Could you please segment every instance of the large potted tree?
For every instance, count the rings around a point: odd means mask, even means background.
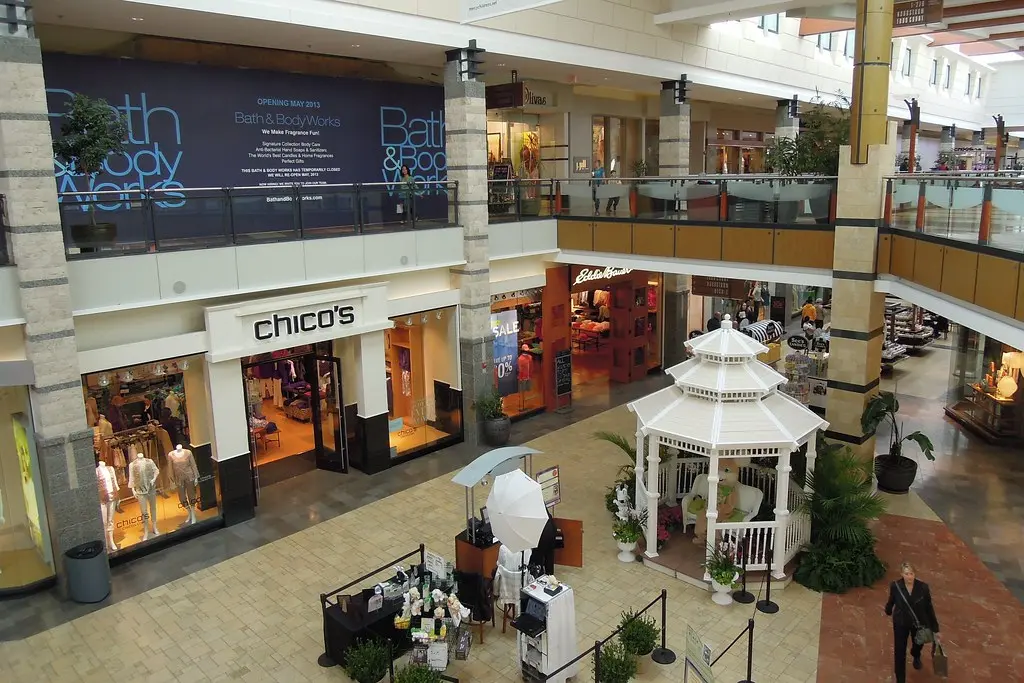
[[[814,98],[800,116],[801,129],[795,138],[777,138],[773,146],[767,149],[766,166],[769,171],[783,176],[837,176],[839,168],[839,148],[850,143],[850,100],[841,94],[835,98],[827,101],[820,97]],[[803,200],[778,202],[778,223],[791,223],[795,221]],[[829,218],[829,196],[810,198],[812,212],[818,223],[827,223]]]
[[[511,429],[511,422],[509,417],[504,413],[502,395],[495,389],[481,395],[477,400],[475,405],[477,416],[481,423],[483,440],[491,447],[498,447],[503,446],[509,441]]]
[[[918,467],[917,461],[903,455],[904,444],[909,441],[916,444],[928,460],[934,460],[934,447],[929,438],[920,431],[905,433],[903,423],[897,420],[899,404],[893,392],[880,392],[870,399],[862,414],[861,423],[865,434],[875,434],[880,426],[884,423],[890,424],[889,444],[888,451],[875,457],[874,469],[879,489],[889,493],[907,493],[915,480]]]
[[[67,110],[62,117],[59,136],[53,142],[53,151],[57,160],[64,164],[68,173],[86,176],[88,190],[92,190],[108,156],[122,153],[128,133],[125,117],[103,100],[90,98],[79,92],[72,97]],[[74,224],[70,226],[71,238],[76,246],[88,250],[114,245],[117,237],[117,226],[114,222],[96,220],[95,206],[99,199],[82,193],[78,198],[87,197],[89,223]]]

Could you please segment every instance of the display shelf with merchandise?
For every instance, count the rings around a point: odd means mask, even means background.
[[[907,353],[916,353],[930,345],[934,339],[934,329],[924,324],[925,310],[915,305],[909,305],[897,300],[889,299],[886,303],[885,317],[889,338],[904,346]]]

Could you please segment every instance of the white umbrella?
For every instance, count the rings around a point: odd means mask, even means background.
[[[493,535],[512,552],[523,552],[535,548],[548,521],[548,516],[540,484],[529,477],[521,470],[516,470],[496,477],[487,500],[487,510]]]

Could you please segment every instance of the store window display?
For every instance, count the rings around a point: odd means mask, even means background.
[[[216,519],[220,515],[212,456],[209,443],[202,447],[197,461],[191,439],[188,391],[204,391],[200,359],[183,358],[89,374],[82,378],[87,420],[92,429],[96,464],[96,477],[106,547],[109,553],[116,554],[205,520]],[[191,481],[183,488],[186,470]],[[183,469],[181,463],[184,459],[190,466]]]
[[[385,331],[385,365],[391,456],[395,459],[417,455],[458,442],[462,437],[462,396],[459,388],[457,316],[454,306],[393,318],[394,328]]]
[[[488,113],[487,132],[488,178],[493,181],[489,188],[489,212],[492,216],[508,213],[515,214],[516,192],[519,192],[519,212],[524,215],[539,215],[543,192],[539,180],[541,176],[541,146],[540,115],[523,113],[520,109],[493,110]]]
[[[501,294],[492,297],[491,314],[491,326],[495,336],[494,345],[495,387],[502,396],[505,413],[513,418],[544,411],[544,377],[541,371],[543,355],[542,310],[542,289],[532,289]]]
[[[55,576],[45,505],[42,491],[26,387],[1,387],[0,392],[0,595],[28,589]]]
[[[948,415],[993,443],[1018,444],[1024,441],[1024,403],[1021,387],[1021,369],[1024,365],[1024,355],[1018,350],[963,326],[956,326],[954,330],[949,393],[950,404],[945,408]]]

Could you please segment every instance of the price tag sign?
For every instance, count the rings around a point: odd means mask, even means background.
[[[373,596],[369,599],[367,608],[368,612],[373,612],[377,611],[381,609],[383,605],[383,595],[378,595]]]
[[[439,580],[444,578],[446,574],[446,563],[444,557],[430,551],[425,551],[425,570],[433,575]]]

